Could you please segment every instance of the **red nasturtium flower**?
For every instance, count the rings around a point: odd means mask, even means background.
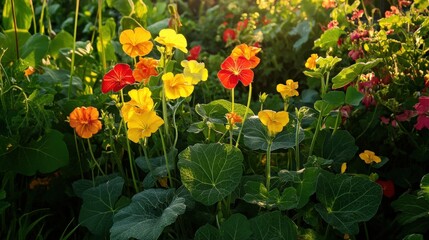
[[[228,28],[223,32],[223,40],[225,43],[231,40],[235,40],[236,38],[236,33],[234,29]]]
[[[222,84],[225,88],[230,89],[234,88],[240,80],[244,86],[247,86],[253,81],[254,75],[253,71],[251,69],[252,63],[243,57],[239,57],[236,59],[232,58],[234,57],[228,56],[221,65],[221,69],[217,75],[220,80]]]
[[[190,55],[189,53],[189,56],[187,58],[188,61],[193,60],[197,60],[199,56],[201,50],[201,46],[199,45],[197,45],[193,47],[189,50]]]
[[[382,187],[383,193],[383,195],[389,198],[393,197],[395,194],[395,188],[394,184],[392,180],[381,180],[379,179],[375,182],[378,184]]]
[[[134,83],[135,81],[132,70],[128,64],[127,64],[120,63],[115,65],[113,69],[112,69],[104,75],[102,83],[102,93],[106,93],[112,90],[115,92],[119,91],[127,85]]]
[[[133,76],[137,82],[144,82],[144,85],[148,83],[151,76],[155,76],[159,74],[156,68],[158,65],[158,60],[151,58],[140,58],[139,62],[135,65],[135,69],[133,71]]]
[[[93,107],[76,107],[70,114],[68,118],[70,126],[75,129],[76,133],[83,138],[90,138],[100,130],[101,130],[102,126],[101,121],[97,118],[99,117],[99,113],[97,109]]]

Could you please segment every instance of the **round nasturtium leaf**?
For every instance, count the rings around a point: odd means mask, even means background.
[[[180,153],[178,164],[183,185],[187,188],[194,199],[206,205],[211,205],[221,200],[232,192],[239,184],[242,174],[242,166],[243,156],[240,150],[235,147],[218,143],[210,144],[198,144],[190,146]]]

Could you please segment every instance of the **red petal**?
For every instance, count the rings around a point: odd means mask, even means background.
[[[236,67],[236,63],[232,57],[228,57],[222,62],[221,67],[221,69],[234,69]]]
[[[220,80],[222,84],[225,88],[230,89],[234,88],[237,84],[239,79],[238,76],[234,75],[231,71],[225,70],[223,70],[223,69],[219,71],[217,75]]]
[[[106,73],[103,79],[102,86],[102,93],[106,93],[112,90],[116,92],[120,90],[127,85],[135,82],[135,80],[132,74],[132,70],[128,64],[127,64],[119,63],[121,64],[116,64],[113,69]]]
[[[238,77],[243,84],[244,86],[248,86],[253,80],[254,76],[254,72],[252,70],[248,69],[243,69]]]
[[[248,69],[252,68],[253,63],[249,60],[248,60],[244,57],[240,57],[239,58],[238,57],[236,61],[236,65],[239,69],[243,70],[241,69]]]

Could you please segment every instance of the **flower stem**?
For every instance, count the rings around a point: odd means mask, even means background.
[[[250,82],[249,86],[249,90],[247,103],[245,112],[242,122],[242,127],[241,127],[237,138],[236,145],[234,146],[238,147],[240,138],[242,133],[243,128],[245,120],[246,120],[249,108],[250,108],[251,97],[252,93],[252,85]]]
[[[271,173],[271,152],[272,140],[271,138],[268,142],[267,150],[266,161],[266,187],[268,192],[270,191],[270,187]]]
[[[98,23],[99,39],[101,47],[101,55],[102,67],[103,73],[104,73],[107,67],[106,58],[102,33],[102,10],[103,2],[102,0],[98,0]]]
[[[295,155],[296,169],[297,171],[300,170],[300,153],[299,142],[299,138],[300,122],[298,118],[299,116],[297,115],[295,134]]]
[[[71,61],[70,76],[68,90],[68,97],[70,100],[71,93],[73,76],[74,72],[75,53],[76,47],[76,42],[77,30],[78,20],[79,8],[79,4],[80,0],[76,0],[75,17],[73,40],[72,54]]]
[[[322,120],[322,115],[323,114],[319,113],[318,121],[317,122],[315,132],[313,136],[312,141],[310,146],[309,155],[307,156],[311,156],[313,151],[315,142],[317,138],[318,134],[319,133]]]
[[[145,158],[147,164],[150,172],[153,173],[153,169],[148,157],[147,148],[147,138],[144,138],[144,143],[142,145]]]
[[[165,88],[163,84],[162,91],[162,111],[163,115],[164,125],[165,130],[167,139],[170,144],[169,122],[168,118],[167,105],[165,92]]]
[[[74,130],[74,139],[76,150],[77,155],[78,159],[79,165],[81,176],[82,179],[84,179],[83,171],[82,166],[80,155],[79,153],[80,153],[77,140],[76,132]]]
[[[161,139],[162,146],[164,154],[164,156],[166,163],[167,172],[169,180],[170,186],[171,187],[175,186],[173,185],[173,181],[171,176],[169,164],[168,155],[166,148],[166,147],[163,134],[162,133],[161,128],[159,131]]]
[[[105,175],[102,169],[101,168],[101,167],[95,158],[93,152],[92,148],[89,137],[87,140],[87,141],[89,149],[90,154],[93,161],[98,168],[99,170],[102,174],[103,175]]]

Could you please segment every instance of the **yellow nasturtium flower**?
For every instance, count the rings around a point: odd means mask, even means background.
[[[347,163],[345,162],[343,162],[341,166],[341,174],[345,173],[345,172],[347,168]]]
[[[170,53],[172,52],[172,48],[176,48],[185,53],[189,52],[188,51],[186,47],[187,47],[187,41],[183,34],[177,34],[175,30],[171,29],[163,29],[159,32],[159,36],[155,38],[155,41],[165,46],[166,46],[166,50],[169,54]]]
[[[284,126],[286,126],[289,121],[289,113],[285,111],[281,111],[277,112],[270,110],[263,110],[258,113],[258,116],[263,125],[267,126],[269,135],[274,136],[278,133],[282,131]]]
[[[311,54],[311,57],[308,58],[305,64],[305,67],[312,70],[316,69],[316,61],[318,57],[318,55],[316,54]]]
[[[186,78],[190,78],[193,85],[195,85],[199,82],[202,81],[206,81],[208,78],[208,71],[205,67],[205,63],[200,63],[195,60],[184,60],[181,62],[181,66],[184,67],[183,74],[184,74]]]
[[[283,99],[286,99],[288,97],[298,96],[299,94],[299,92],[295,89],[298,89],[299,84],[290,79],[289,78],[286,82],[286,84],[278,84],[276,88],[277,92],[279,92],[281,95]]]
[[[146,87],[143,88],[138,90],[134,89],[128,92],[129,97],[130,96],[131,100],[125,103],[121,109],[121,113],[123,118],[125,122],[128,122],[130,118],[134,115],[141,115],[152,110],[154,106],[154,102],[152,98],[151,97],[151,91]]]
[[[184,74],[177,74],[175,75],[171,72],[169,72],[163,75],[162,74],[162,78],[164,86],[165,94],[168,99],[172,100],[176,99],[180,97],[187,97],[191,95],[194,89],[194,87],[190,81],[190,80],[186,78]]]
[[[369,150],[365,150],[364,152],[359,154],[359,157],[367,164],[371,164],[372,162],[379,163],[381,162],[381,158],[380,157],[375,155],[375,153]]]
[[[162,118],[158,116],[157,116],[155,111],[149,111],[144,114],[140,115],[133,115],[129,120],[127,124],[128,126],[128,138],[132,141],[136,143],[137,143],[142,139],[148,137],[150,137],[152,133],[155,133],[164,122]]]
[[[150,32],[143,28],[138,27],[133,30],[129,29],[122,31],[120,35],[119,40],[125,53],[131,57],[144,56],[148,54],[153,49],[153,44],[150,40],[151,36]]]

